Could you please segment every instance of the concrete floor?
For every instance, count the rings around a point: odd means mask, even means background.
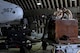
[[[42,45],[41,47],[42,43],[43,42],[36,42],[38,43],[34,43],[34,45],[33,45],[31,50],[30,53],[51,53],[51,50],[53,47],[49,45],[48,47],[47,45],[47,50],[42,50]],[[7,50],[0,50],[0,53],[20,53],[20,49],[12,48],[11,48]],[[43,34],[39,34],[37,38],[43,37],[41,35]],[[6,42],[4,40],[0,40],[0,42]],[[0,38],[2,38],[1,36]]]
[[[32,52],[32,51],[29,53],[51,53],[51,51],[49,50],[44,50],[46,51],[40,50],[38,51],[33,52],[35,51]],[[10,51],[2,50],[4,51],[0,51],[0,53],[21,53],[18,51]]]
[[[21,53],[18,51],[3,51],[5,52],[1,51],[0,52],[1,53]]]
[[[31,53],[51,53],[51,50],[53,47],[49,45],[48,47],[47,45],[47,50],[42,50],[41,43],[43,42],[37,42],[39,43],[35,43],[32,48],[30,52]],[[0,50],[0,53],[20,53],[19,50],[21,49],[11,48],[7,50]]]

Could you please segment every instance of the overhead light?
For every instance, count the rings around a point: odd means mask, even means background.
[[[42,17],[45,17],[45,15],[42,15]]]
[[[73,1],[77,1],[75,0],[70,0]]]
[[[41,5],[40,1],[38,4],[37,2],[37,5]]]

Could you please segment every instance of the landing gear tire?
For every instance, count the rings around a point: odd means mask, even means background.
[[[42,41],[42,49],[45,50],[47,49],[47,45],[46,41]]]
[[[25,47],[21,46],[23,47],[20,47],[20,53],[29,53],[29,50]]]

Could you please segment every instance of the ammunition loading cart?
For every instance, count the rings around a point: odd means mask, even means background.
[[[26,38],[26,35],[29,35],[30,31],[27,29],[17,29],[19,30],[11,29],[7,29],[6,32],[7,32],[6,35],[7,37],[4,39],[2,39],[6,41],[1,43],[0,44],[0,49],[4,49],[15,48],[20,48],[20,53],[26,53],[27,52],[28,53],[31,48],[32,48],[32,44],[30,40]]]
[[[51,20],[50,20],[48,24],[48,28],[47,26],[48,30],[48,38],[46,39],[44,38],[42,42],[43,51],[44,50],[46,50],[47,44],[48,43],[54,47],[55,48],[51,50],[51,53],[79,53],[80,51],[80,46],[79,48],[80,44],[80,41],[78,37],[78,20],[74,19],[70,20],[64,19],[60,19],[54,20],[55,19]],[[53,50],[54,50],[54,51],[53,52]]]

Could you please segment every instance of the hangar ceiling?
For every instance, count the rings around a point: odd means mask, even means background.
[[[64,7],[75,7],[79,6],[79,0],[4,0],[12,3],[14,3],[20,6],[25,10],[28,9],[26,10],[37,9],[50,8],[52,9],[57,7],[61,7],[59,8]],[[37,3],[41,3],[41,5],[37,5]]]
[[[41,15],[41,14],[52,14],[55,10],[56,7],[63,8],[64,7],[70,8],[71,10],[76,12],[75,10],[77,9],[77,7],[79,7],[80,6],[80,0],[4,0],[18,5],[21,6],[24,11],[24,12],[27,12],[25,13],[27,16]],[[40,5],[37,4],[40,3]],[[78,13],[80,10],[79,11],[77,10]],[[80,8],[79,9],[80,9]],[[75,10],[74,10],[75,9]]]

